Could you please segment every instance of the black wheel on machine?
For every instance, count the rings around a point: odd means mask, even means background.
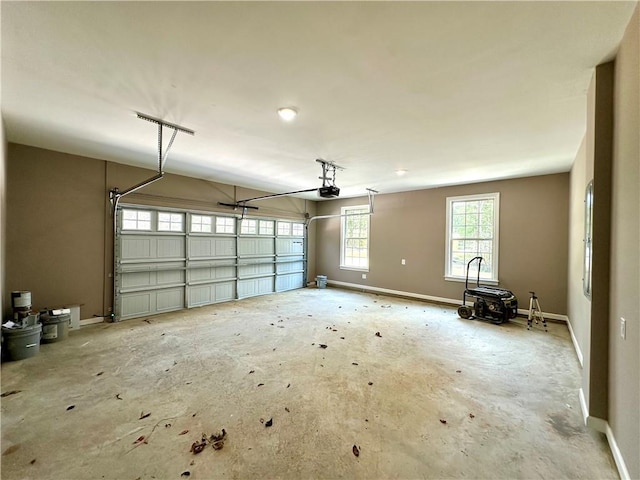
[[[473,314],[473,311],[469,306],[463,305],[458,308],[458,314],[461,318],[466,319],[467,319],[471,318]]]

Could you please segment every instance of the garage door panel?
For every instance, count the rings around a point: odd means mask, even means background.
[[[122,236],[121,241],[120,256],[121,260],[147,260],[155,256],[155,243],[152,238],[137,236],[130,237]]]
[[[156,308],[158,312],[161,312],[177,310],[184,308],[184,289],[183,287],[165,290],[159,290],[155,292],[157,297],[156,300]]]
[[[135,317],[149,315],[155,311],[155,292],[141,292],[139,293],[122,294],[121,305],[121,318],[125,319]]]
[[[235,267],[228,266],[226,267],[212,267],[192,269],[189,270],[189,282],[200,282],[213,280],[230,279],[235,279],[235,275],[236,271]]]
[[[276,264],[277,269],[277,273],[280,274],[292,272],[299,272],[304,270],[304,263],[302,258],[294,261],[290,259],[287,261],[281,261]]]
[[[184,258],[185,254],[185,241],[184,237],[165,237],[156,239],[157,245],[157,258],[163,259],[172,258]]]
[[[211,284],[194,286],[189,287],[189,307],[198,306],[227,301],[235,299],[235,281],[234,281]]]
[[[235,256],[236,240],[234,237],[189,237],[189,259],[208,258],[223,256]]]
[[[278,255],[287,254],[303,254],[304,248],[304,242],[302,238],[278,238],[276,241],[276,252]]]
[[[274,292],[274,277],[263,277],[265,278],[247,279],[238,281],[238,297],[241,298],[272,293]]]
[[[276,291],[280,292],[300,288],[302,288],[304,282],[303,277],[303,273],[296,273],[294,274],[290,274],[278,276],[276,279]]]
[[[274,273],[274,267],[273,263],[257,263],[259,264],[244,265],[238,268],[238,276],[241,278],[250,276],[263,275],[269,275]]]
[[[268,255],[275,254],[275,247],[272,237],[261,238],[253,237],[241,238],[238,239],[238,256],[257,255]]]

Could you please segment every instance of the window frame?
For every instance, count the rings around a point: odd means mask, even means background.
[[[157,232],[166,233],[185,233],[185,214],[172,211],[160,211],[160,210],[156,212],[156,226]],[[173,225],[175,225],[178,223],[173,218],[178,216],[180,229],[178,230],[173,229]],[[169,221],[161,220],[161,219],[161,215],[169,215]],[[161,228],[161,223],[168,223],[169,227],[168,229],[164,228]]]
[[[212,233],[213,223],[213,217],[210,215],[194,214],[190,214],[190,233]],[[209,223],[207,224],[205,219],[209,219]],[[199,230],[194,227],[198,226]],[[204,229],[208,226],[208,230]]]
[[[340,241],[340,269],[364,272],[369,272],[370,266],[371,237],[370,206],[366,204],[362,205],[341,206],[341,218]],[[367,246],[366,265],[365,267],[352,265],[345,263],[346,259],[346,225],[349,216],[363,215],[368,217],[366,236]],[[361,214],[348,214],[352,210],[364,210],[365,212]],[[351,237],[354,238],[363,238],[361,237]]]
[[[452,218],[453,214],[452,208],[454,203],[464,201],[493,200],[494,204],[493,213],[493,225],[492,250],[491,254],[492,258],[491,266],[492,278],[487,278],[479,277],[483,283],[497,285],[499,282],[499,232],[500,192],[487,193],[448,197],[446,199],[445,264],[445,272],[444,276],[445,280],[450,281],[464,282],[466,273],[466,263],[464,266],[464,271],[465,275],[461,276],[452,274],[452,267],[451,263],[453,258],[452,249],[453,241],[459,239],[454,239],[452,230],[453,224]],[[477,269],[470,273],[472,281],[477,279]]]
[[[235,217],[219,216],[215,216],[215,220],[213,229],[216,235],[236,235],[236,226],[237,222]],[[232,231],[227,231],[229,229]]]
[[[120,227],[122,231],[130,231],[153,232],[153,222],[154,212],[151,210],[146,210],[131,208],[125,208],[124,206],[121,210],[121,220]],[[130,219],[125,219],[125,214],[128,212],[133,212],[137,215],[135,220]],[[125,227],[125,222],[130,222],[135,221],[136,223],[136,228],[131,228]],[[139,217],[141,213],[149,214],[149,218],[147,221],[146,219],[142,220]],[[139,228],[139,224],[141,221],[149,224],[148,228]]]

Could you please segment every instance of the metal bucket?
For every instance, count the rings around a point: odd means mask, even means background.
[[[322,289],[326,288],[327,284],[327,276],[323,275],[320,275],[316,276],[316,282],[317,288],[321,288]]]
[[[71,317],[70,314],[53,315],[47,314],[41,314],[40,319],[42,323],[42,343],[52,343],[61,341],[68,337],[69,326]]]

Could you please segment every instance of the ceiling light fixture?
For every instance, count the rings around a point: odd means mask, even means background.
[[[398,169],[395,172],[398,176],[402,176],[406,174],[407,172],[407,170],[405,169]]]
[[[291,121],[296,117],[298,112],[296,108],[292,107],[282,107],[277,110],[277,112],[280,117],[283,121],[289,122]]]

